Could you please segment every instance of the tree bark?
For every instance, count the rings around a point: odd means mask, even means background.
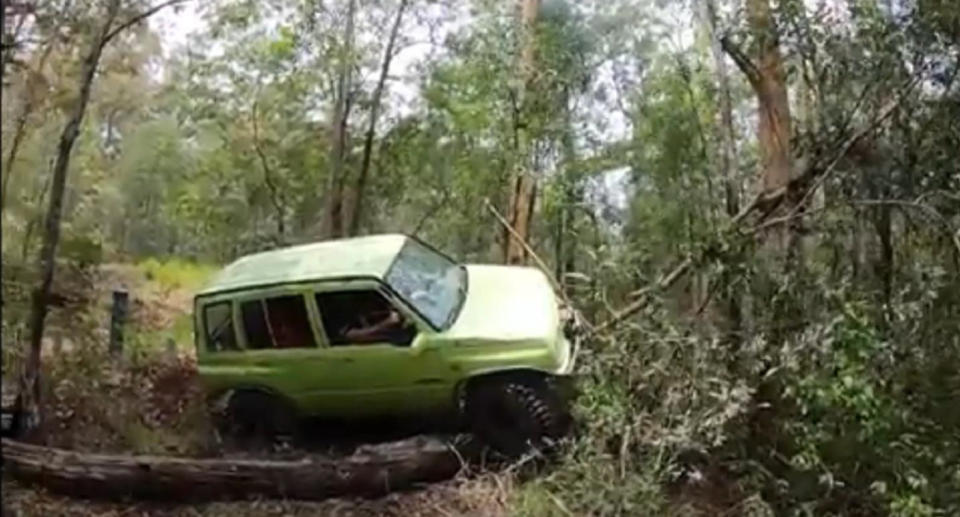
[[[2,442],[4,470],[23,482],[39,484],[52,491],[80,497],[126,500],[132,498],[196,502],[223,499],[246,499],[257,496],[310,500],[349,495],[376,496],[422,483],[439,481],[453,477],[463,468],[463,458],[476,457],[476,447],[471,441],[459,447],[436,440],[414,439],[372,447],[344,459],[306,458],[291,461],[240,459],[194,459],[165,457],[88,454],[38,446],[4,438]]]
[[[505,264],[524,264],[528,258],[523,242],[529,240],[529,236],[537,188],[530,143],[530,137],[525,118],[528,114],[525,103],[534,75],[536,42],[535,29],[539,8],[539,0],[520,0],[520,17],[522,49],[519,63],[518,74],[521,80],[521,87],[517,93],[516,104],[518,112],[515,122],[515,162],[513,174],[510,181],[509,202],[507,219],[518,236],[505,232],[503,252]]]
[[[331,148],[331,169],[329,174],[324,207],[323,238],[338,238],[344,235],[343,219],[345,195],[344,189],[345,177],[345,163],[348,152],[348,122],[350,106],[349,99],[351,84],[352,58],[354,33],[354,19],[356,7],[356,0],[349,0],[344,33],[344,43],[338,75],[333,120],[333,144]]]
[[[758,119],[757,132],[761,158],[760,163],[760,190],[766,194],[788,186],[791,180],[792,168],[791,142],[792,124],[783,64],[779,46],[779,35],[768,0],[747,0],[747,13],[750,26],[754,36],[757,56],[756,61],[752,61],[726,39],[722,40],[723,46],[750,82],[758,101]],[[790,228],[796,224],[785,222],[771,227],[762,236],[767,245],[780,252],[786,252],[791,244]],[[778,210],[784,213],[789,212],[797,196],[789,193]]]
[[[362,215],[364,193],[369,174],[376,125],[381,105],[382,94],[394,54],[394,49],[402,19],[408,0],[400,0],[397,11],[387,44],[378,81],[371,102],[369,122],[365,137],[361,165],[355,189],[355,196],[349,221],[348,235],[357,235]]]

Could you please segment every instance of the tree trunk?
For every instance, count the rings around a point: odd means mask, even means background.
[[[757,38],[759,73],[755,88],[759,104],[758,137],[761,153],[762,187],[765,192],[770,192],[789,184],[792,166],[791,143],[791,118],[782,59],[779,47],[779,38],[768,0],[751,0],[748,4],[750,23]],[[786,251],[790,241],[790,225],[786,223],[772,228],[766,239],[776,250]],[[787,215],[794,205],[790,203],[792,196],[788,196],[782,215]]]
[[[362,207],[365,188],[369,173],[375,130],[380,108],[383,91],[394,53],[394,49],[405,8],[408,0],[400,0],[397,11],[387,44],[377,85],[375,89],[371,103],[368,127],[365,137],[360,171],[356,184],[351,214],[349,218],[349,228],[348,235],[357,235],[362,215]]]
[[[90,47],[82,63],[79,92],[60,137],[54,165],[50,200],[45,220],[42,246],[39,254],[40,274],[39,284],[33,293],[29,323],[31,331],[28,354],[24,372],[20,379],[17,409],[26,417],[24,424],[29,431],[39,425],[40,381],[40,356],[49,299],[54,275],[56,251],[59,241],[64,194],[71,152],[79,133],[89,100],[93,82],[104,47],[123,30],[153,14],[162,8],[184,0],[169,0],[151,8],[115,27],[114,22],[120,8],[121,0],[112,0],[108,3],[104,23],[91,42]]]
[[[53,48],[52,42],[45,47],[38,61],[36,69],[31,75],[27,83],[27,89],[24,93],[25,100],[21,112],[18,116],[15,125],[13,139],[9,152],[5,160],[3,168],[2,191],[0,195],[0,215],[6,208],[10,180],[12,176],[13,168],[23,140],[27,134],[26,125],[36,105],[36,95],[40,86],[35,79],[42,76],[44,66]]]
[[[736,132],[733,121],[733,104],[727,63],[720,40],[717,36],[717,20],[715,0],[700,0],[699,5],[702,22],[708,31],[711,51],[715,66],[714,73],[719,95],[719,123],[716,131],[720,142],[719,153],[720,173],[724,180],[725,208],[728,216],[733,217],[740,211],[739,187],[736,176],[739,168],[737,157],[736,140]],[[750,289],[733,289],[731,285],[735,277],[729,272],[725,272],[721,281],[725,291],[724,297],[733,341],[741,341],[740,332],[749,331],[749,316],[744,314],[744,307],[751,304],[745,299],[751,296]]]
[[[733,107],[730,83],[726,60],[720,41],[716,36],[716,11],[715,0],[701,0],[700,5],[703,22],[709,31],[711,52],[715,65],[714,74],[718,89],[720,124],[716,127],[720,143],[719,152],[721,171],[725,186],[725,204],[727,215],[732,217],[739,212],[739,191],[735,176],[738,169],[736,141],[736,133],[733,121]]]
[[[558,215],[557,232],[555,245],[556,277],[560,283],[561,287],[565,289],[567,285],[566,273],[574,270],[575,265],[574,258],[575,250],[572,245],[575,239],[570,239],[571,245],[567,245],[567,234],[571,232],[573,208],[579,201],[573,173],[576,160],[576,151],[574,142],[571,111],[569,107],[569,100],[564,101],[564,130],[561,141],[563,162],[561,179],[562,183],[561,188],[562,195]]]
[[[439,481],[455,476],[463,468],[462,458],[476,456],[471,442],[460,448],[436,440],[414,439],[371,447],[341,460],[309,458],[295,460],[209,459],[88,454],[38,446],[3,438],[4,470],[18,480],[39,484],[50,490],[75,496],[125,500],[131,497],[195,502],[222,499],[246,499],[254,496],[314,500],[347,495],[376,496],[422,483]]]
[[[255,151],[259,159],[264,176],[264,183],[269,192],[270,201],[275,211],[276,223],[276,240],[277,244],[282,245],[286,242],[285,227],[285,203],[283,194],[275,181],[274,174],[260,140],[259,129],[259,121],[258,100],[254,100],[252,107],[252,120],[254,144]]]
[[[760,150],[760,190],[766,194],[791,185],[792,164],[791,145],[791,116],[786,87],[784,69],[779,47],[779,35],[770,7],[769,0],[747,0],[747,14],[754,38],[757,56],[756,61],[752,61],[726,39],[722,40],[723,46],[749,80],[758,100],[758,142]],[[774,250],[785,254],[795,241],[790,237],[791,229],[797,224],[785,222],[770,227],[763,236],[765,243]],[[797,193],[790,192],[772,216],[782,216],[790,213],[798,200]]]
[[[349,0],[347,16],[344,32],[344,43],[338,75],[336,97],[333,119],[333,144],[331,150],[331,168],[328,181],[324,209],[323,238],[338,238],[344,235],[344,226],[343,222],[344,204],[345,163],[348,152],[348,122],[350,106],[349,99],[351,87],[352,58],[354,33],[354,18],[356,7],[356,0]]]
[[[6,31],[6,14],[7,4],[6,0],[0,0],[0,44],[7,44]],[[5,75],[7,59],[7,50],[3,49],[0,53],[0,91],[2,91],[2,86],[5,79]]]
[[[42,221],[39,215],[29,217],[21,244],[21,263],[26,264],[32,240],[33,234],[36,228]],[[50,188],[50,185],[52,177],[48,176],[41,189],[35,201],[36,206],[41,206]]]
[[[536,39],[534,31],[539,9],[539,0],[520,0],[522,47],[518,73],[522,85],[516,96],[516,103],[518,112],[515,124],[515,164],[510,186],[507,219],[517,235],[505,231],[503,252],[505,264],[524,264],[528,257],[521,240],[529,241],[530,229],[537,187],[531,149],[529,131],[525,128],[528,121],[524,120],[527,113],[525,102],[534,75]]]

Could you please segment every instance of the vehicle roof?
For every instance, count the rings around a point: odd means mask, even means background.
[[[230,290],[237,290],[269,285],[348,277],[371,277],[382,278],[409,237],[400,233],[368,236],[324,241],[286,247],[244,256],[227,265],[214,278],[197,296],[208,295]]]

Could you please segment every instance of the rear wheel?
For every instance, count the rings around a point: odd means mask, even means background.
[[[279,397],[260,391],[246,390],[232,394],[219,422],[220,433],[230,444],[249,449],[260,449],[292,444],[296,439],[298,423],[296,413],[291,406]]]
[[[482,441],[505,456],[518,457],[533,449],[545,451],[566,434],[569,426],[569,417],[563,402],[553,387],[542,379],[521,377],[505,377],[480,380],[468,388],[464,408],[472,430]]]

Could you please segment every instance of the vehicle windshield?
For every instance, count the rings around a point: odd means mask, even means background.
[[[466,289],[466,269],[411,238],[404,245],[388,271],[385,280],[388,285],[404,298],[424,317],[436,328],[444,329],[453,323],[462,305]]]

